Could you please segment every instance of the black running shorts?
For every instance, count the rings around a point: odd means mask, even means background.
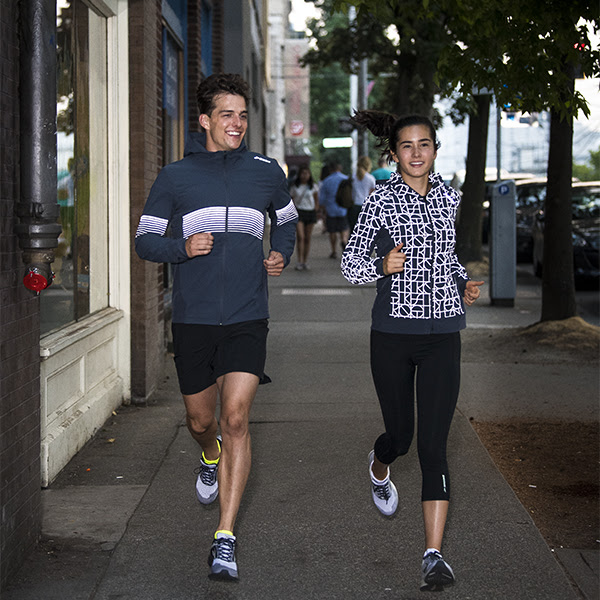
[[[255,374],[259,379],[263,379],[266,356],[266,343],[268,331],[268,319],[262,319],[221,326],[178,323],[172,323],[174,357],[181,393],[187,395],[198,393],[213,385],[220,376],[231,372],[245,372]]]

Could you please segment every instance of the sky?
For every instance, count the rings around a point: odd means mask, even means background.
[[[318,15],[318,11],[312,2],[307,2],[304,0],[291,0],[292,7],[292,11],[290,15],[290,21],[294,30],[301,31],[305,29],[306,20],[311,17]]]

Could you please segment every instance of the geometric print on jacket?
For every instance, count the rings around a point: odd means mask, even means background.
[[[432,173],[429,177],[432,187],[426,197],[422,197],[405,183],[399,173],[394,173],[386,183],[378,186],[365,201],[356,226],[342,256],[342,272],[351,283],[360,284],[369,283],[386,276],[382,272],[382,260],[388,252],[402,242],[406,258],[403,272],[391,274],[390,310],[389,315],[396,318],[416,319],[447,318],[464,314],[455,276],[468,280],[468,274],[455,255],[455,222],[460,196],[455,190],[444,185],[441,176]]]

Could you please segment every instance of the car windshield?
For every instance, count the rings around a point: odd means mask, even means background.
[[[598,218],[600,215],[600,186],[597,187],[583,188],[574,188],[573,191],[572,201],[573,219],[581,219]]]

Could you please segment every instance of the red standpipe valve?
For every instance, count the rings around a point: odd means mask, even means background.
[[[54,277],[54,273],[50,272],[50,280],[43,274],[39,268],[35,267],[30,267],[24,277],[23,283],[26,288],[39,294],[39,292],[47,288],[51,284]]]

